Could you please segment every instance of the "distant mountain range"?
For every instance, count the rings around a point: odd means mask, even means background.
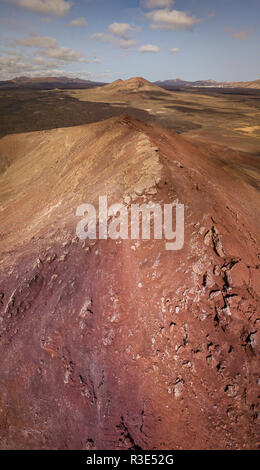
[[[11,80],[4,81],[0,81],[0,89],[13,88],[19,88],[52,89],[59,88],[63,89],[74,88],[89,88],[106,85],[104,83],[81,79],[79,78],[70,78],[65,76],[57,77],[39,77],[33,78],[22,76],[23,77],[18,77]]]
[[[65,76],[59,77],[40,77],[32,78],[25,76],[24,76],[5,81],[0,81],[0,89],[14,88],[18,89],[22,88],[37,89],[53,89],[58,88],[63,89],[88,88],[92,88],[106,85],[106,83],[76,78],[70,78]],[[198,88],[239,88],[260,89],[260,79],[254,81],[242,82],[218,82],[210,80],[187,81],[177,78],[163,81],[157,81],[152,84],[151,82],[145,81],[146,87],[156,85],[162,88],[170,90],[176,88],[184,87],[191,88],[191,87]],[[112,85],[116,84],[121,85],[124,83],[123,87],[128,86],[131,88],[137,84],[132,81],[137,79],[137,78],[124,81],[120,79],[115,81]],[[139,89],[140,83],[136,85]],[[142,87],[144,87],[144,83],[142,81]],[[139,78],[139,81],[145,79]]]
[[[241,88],[260,89],[260,78],[259,80],[244,82],[217,82],[213,80],[186,81],[179,78],[175,79],[155,82],[157,86],[164,88],[189,87],[194,87],[217,88]]]

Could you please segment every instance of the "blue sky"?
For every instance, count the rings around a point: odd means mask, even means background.
[[[151,81],[178,78],[189,80],[207,79],[235,81],[256,79],[260,77],[260,27],[260,0],[87,0],[0,0],[1,13],[0,20],[0,79],[4,80],[23,75],[32,76],[53,76],[64,75],[108,82],[120,78],[125,79],[134,76],[142,76]]]

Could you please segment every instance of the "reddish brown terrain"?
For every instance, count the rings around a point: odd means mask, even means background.
[[[0,177],[0,313],[0,355],[0,449],[257,449],[260,445],[259,412],[260,379],[259,250],[260,219],[259,214],[259,159],[213,144],[196,142],[172,131],[125,116],[81,126],[5,136],[0,141],[1,172]],[[76,236],[76,207],[85,202],[97,205],[99,195],[107,195],[110,203],[123,202],[127,204],[151,201],[162,204],[180,201],[185,205],[185,244],[181,251],[165,251],[165,240],[114,240],[80,241]]]
[[[98,92],[102,93],[102,94],[110,96],[114,92],[117,96],[123,94],[123,98],[126,93],[138,93],[139,95],[144,92],[148,92],[152,93],[152,92],[168,95],[169,93],[165,90],[162,89],[158,86],[141,77],[134,77],[127,80],[118,79],[111,83],[99,88]]]

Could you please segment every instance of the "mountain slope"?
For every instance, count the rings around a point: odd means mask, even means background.
[[[19,89],[52,89],[59,88],[64,89],[91,88],[105,85],[104,83],[81,79],[77,78],[61,77],[25,77],[18,77],[11,80],[4,81],[0,81],[0,89],[12,88]]]
[[[260,89],[260,78],[259,80],[244,82],[232,82],[228,85],[235,87],[247,88],[256,89]]]
[[[0,155],[8,158],[8,165],[0,177],[1,210],[0,215],[0,338],[1,369],[0,374],[0,448],[7,449],[240,449],[257,448],[260,438],[256,414],[257,407],[260,345],[257,306],[259,299],[259,273],[257,256],[259,244],[259,194],[256,189],[258,160],[250,157],[250,176],[244,169],[249,165],[247,156],[214,145],[195,143],[157,126],[147,125],[126,115],[90,125],[8,136],[0,140]],[[97,204],[99,195],[107,195],[110,203],[141,203],[150,201],[159,204],[179,202],[185,204],[185,245],[181,251],[165,251],[165,240],[79,240],[75,233],[79,218],[75,216],[78,205],[85,203]]]
[[[154,92],[161,93],[162,91],[158,86],[141,77],[136,77],[126,80],[122,80],[120,79],[115,81],[110,84],[106,85],[102,88],[102,93],[111,93],[111,92],[123,94],[128,93],[135,93]]]

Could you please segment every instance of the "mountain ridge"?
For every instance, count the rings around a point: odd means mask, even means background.
[[[71,78],[66,76],[54,77],[51,76],[47,77],[37,77],[19,76],[21,77],[16,77],[11,80],[0,81],[0,89],[11,88],[19,89],[28,88],[89,88],[93,87],[102,86],[106,83],[88,80],[77,78]]]
[[[0,376],[1,432],[0,449],[101,449],[105,450],[154,449],[201,449],[218,447],[224,449],[257,449],[259,442],[259,427],[254,415],[259,392],[255,384],[259,374],[260,332],[258,326],[257,303],[259,290],[258,271],[259,222],[256,216],[258,204],[253,176],[246,176],[244,169],[248,157],[219,146],[199,144],[157,125],[151,125],[125,115],[103,121],[81,126],[5,136],[0,142],[0,156],[7,158],[7,167],[0,177],[1,210],[0,215],[0,336],[1,372]],[[122,203],[130,210],[130,204],[185,204],[185,241],[183,249],[173,252],[165,250],[165,239],[115,239],[80,240],[76,237],[77,207],[88,202],[97,208],[99,195],[107,195],[109,204]],[[201,412],[205,402],[210,412]]]
[[[260,78],[252,81],[245,81],[229,82],[225,81],[219,82],[211,79],[203,80],[190,81],[179,78],[172,79],[160,80],[153,82],[149,81],[142,77],[132,77],[126,80],[118,79],[110,83],[83,79],[75,77],[74,79],[66,76],[54,77],[39,77],[19,76],[9,80],[0,81],[0,88],[17,88],[52,87],[64,87],[73,88],[73,87],[85,88],[109,86],[109,90],[113,87],[121,85],[129,89],[134,88],[134,83],[138,89],[141,86],[155,85],[162,88],[173,87],[184,87],[227,88],[241,88],[260,89]]]
[[[177,87],[194,87],[217,88],[241,88],[260,89],[260,79],[252,81],[229,82],[223,81],[225,82],[218,82],[214,80],[210,79],[206,80],[188,81],[179,78],[172,79],[161,81],[154,82],[159,86],[163,88],[172,87],[176,86]]]

